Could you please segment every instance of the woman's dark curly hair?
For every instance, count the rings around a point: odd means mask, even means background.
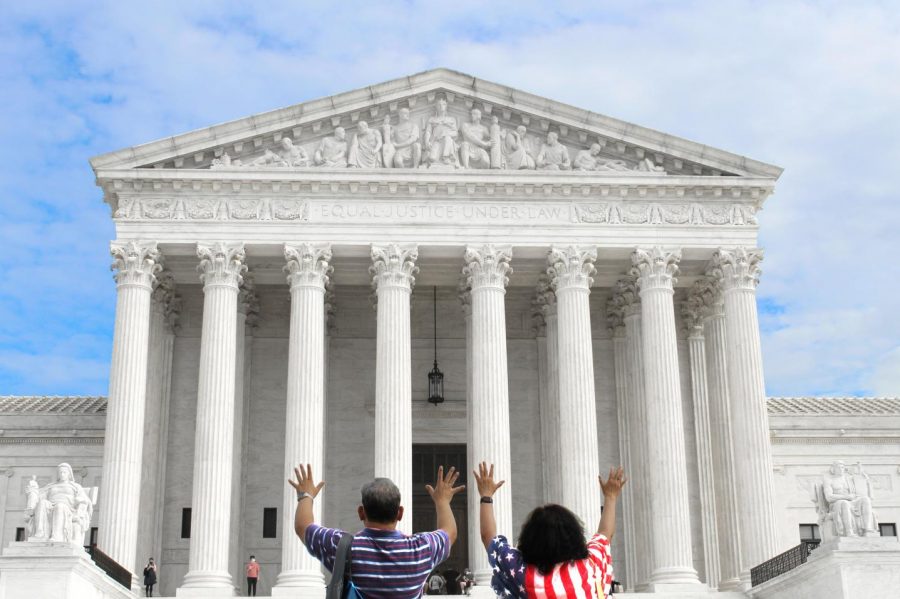
[[[588,558],[588,552],[583,525],[574,513],[561,505],[547,504],[536,508],[528,515],[519,535],[518,548],[525,563],[533,565],[544,575],[550,573],[555,566],[560,563]]]

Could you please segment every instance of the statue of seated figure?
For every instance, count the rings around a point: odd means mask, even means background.
[[[89,528],[96,496],[96,488],[91,488],[94,497],[89,496],[88,491],[74,480],[74,474],[70,464],[62,463],[57,468],[57,480],[41,488],[33,476],[26,488],[26,528],[28,541],[44,541],[68,543],[79,546],[83,544],[85,531]]]
[[[859,473],[851,477],[847,475],[847,469],[842,461],[837,461],[832,464],[828,474],[824,476],[822,483],[815,488],[817,508],[819,515],[819,522],[823,529],[823,540],[836,536],[842,537],[859,536],[877,536],[877,521],[872,508],[871,487],[868,483],[868,476],[862,471],[862,466],[858,465]],[[831,526],[826,525],[830,520]]]

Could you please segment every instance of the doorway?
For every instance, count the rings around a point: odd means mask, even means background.
[[[413,533],[435,530],[436,520],[436,513],[434,505],[425,488],[426,484],[434,484],[438,467],[443,465],[446,471],[453,466],[461,473],[456,485],[467,484],[467,456],[465,444],[413,444]],[[468,550],[467,492],[463,491],[456,495],[450,505],[457,524],[458,536],[451,549],[448,559],[436,568],[443,574],[448,569],[460,574],[468,564]]]

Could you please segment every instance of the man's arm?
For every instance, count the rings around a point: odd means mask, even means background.
[[[611,541],[614,535],[616,526],[616,506],[618,497],[621,492],[622,488],[627,481],[621,466],[617,469],[610,469],[608,479],[604,482],[601,474],[597,477],[604,496],[604,505],[598,529],[596,534],[601,534]]]
[[[482,462],[479,466],[478,471],[473,471],[478,488],[480,498],[493,498],[494,493],[505,483],[505,479],[498,482],[494,482],[494,466],[492,463],[489,468],[486,462]],[[480,535],[485,548],[488,548],[493,538],[497,535],[496,526],[492,502],[480,502]]]
[[[297,491],[298,503],[295,513],[294,526],[295,533],[305,545],[307,527],[314,523],[313,501],[325,485],[325,481],[315,484],[310,464],[306,464],[305,470],[302,464],[294,468],[294,473],[298,481],[288,479],[289,484]]]
[[[439,466],[437,477],[437,481],[434,486],[426,484],[426,489],[434,502],[437,516],[437,529],[446,531],[451,546],[455,541],[458,533],[454,515],[451,508],[451,502],[454,495],[465,489],[464,485],[456,487],[453,486],[460,476],[452,466],[445,477],[443,471],[443,466]]]

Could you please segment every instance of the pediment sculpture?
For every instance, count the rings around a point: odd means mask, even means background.
[[[25,520],[27,541],[44,541],[66,543],[80,546],[84,543],[85,532],[89,529],[98,490],[96,487],[86,488],[76,482],[70,464],[62,463],[57,468],[57,479],[41,488],[35,476],[25,486],[26,501]]]
[[[850,473],[843,461],[835,461],[820,483],[815,484],[813,490],[823,540],[838,537],[879,536],[877,519],[872,507],[872,485],[861,464],[857,463],[854,467],[854,472]]]
[[[380,126],[372,126],[366,120],[359,120],[351,137],[342,126],[336,126],[332,134],[317,140],[306,140],[307,149],[303,149],[297,131],[294,138],[281,137],[274,149],[266,149],[262,155],[250,160],[235,159],[226,152],[213,159],[210,169],[261,168],[306,168],[310,167],[379,169],[384,168],[408,168],[450,170],[492,169],[497,170],[585,171],[599,173],[643,173],[666,174],[665,169],[644,156],[636,164],[620,159],[604,156],[602,144],[594,143],[587,149],[573,151],[562,142],[557,131],[549,131],[546,123],[542,137],[531,136],[525,124],[509,129],[502,127],[496,114],[486,122],[480,109],[472,107],[463,122],[450,113],[447,98],[437,97],[431,113],[421,119],[421,126],[412,119],[409,108],[401,107],[396,111],[397,119],[395,124],[390,114],[384,117]]]

